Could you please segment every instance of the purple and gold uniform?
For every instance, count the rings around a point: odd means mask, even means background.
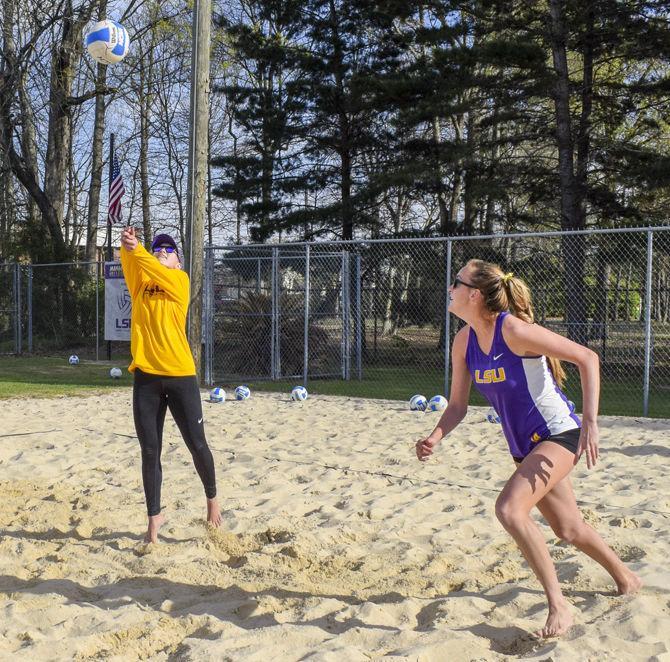
[[[493,341],[489,354],[484,354],[480,347],[475,332],[470,328],[466,353],[466,363],[476,388],[497,412],[512,456],[522,458],[529,454],[537,443],[560,433],[582,427],[580,419],[572,410],[565,395],[558,387],[544,356],[522,357],[512,352],[504,341],[502,330],[504,318],[511,313],[501,312],[496,319]]]

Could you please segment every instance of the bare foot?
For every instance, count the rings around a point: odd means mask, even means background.
[[[221,525],[222,519],[219,505],[216,497],[212,499],[207,499],[207,523],[212,526],[217,528]]]
[[[161,513],[157,514],[159,515],[149,517],[148,529],[146,534],[144,538],[144,542],[149,543],[157,543],[158,541],[157,537],[159,529],[165,522],[165,516]]]
[[[617,583],[618,594],[623,595],[636,593],[642,587],[643,583],[639,576],[628,570],[628,574],[624,580]]]
[[[550,607],[548,617],[544,627],[534,633],[536,637],[541,638],[558,637],[567,632],[573,624],[573,618],[567,602],[555,607]]]

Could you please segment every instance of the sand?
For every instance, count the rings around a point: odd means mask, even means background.
[[[513,469],[499,426],[486,423],[484,409],[471,408],[465,420],[430,461],[421,465],[414,456],[414,441],[431,430],[439,414],[410,412],[403,403],[313,395],[304,403],[292,403],[283,395],[254,393],[249,401],[205,405],[206,430],[216,463],[224,525],[216,531],[205,526],[205,499],[188,452],[168,415],[163,452],[163,506],[167,518],[157,546],[142,543],[146,523],[138,443],[134,435],[129,389],[103,395],[52,399],[15,399],[0,403],[0,659],[62,660],[100,658],[115,660],[316,660],[323,661],[392,660],[670,660],[670,486],[668,482],[670,421],[608,417],[601,418],[601,461],[593,472],[581,461],[572,476],[585,517],[646,582],[637,597],[618,597],[607,573],[592,560],[557,539],[549,527],[541,524],[577,623],[562,639],[537,642],[529,633],[543,625],[546,615],[542,589],[494,514],[494,499]]]

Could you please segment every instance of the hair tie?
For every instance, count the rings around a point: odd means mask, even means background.
[[[502,278],[503,283],[506,284],[512,279],[514,275],[513,272],[507,272]]]

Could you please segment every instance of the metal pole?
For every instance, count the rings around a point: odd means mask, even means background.
[[[261,269],[261,257],[257,258],[257,278],[256,293],[260,295],[261,289],[261,276],[262,278]]]
[[[277,376],[276,373],[276,331],[277,327],[276,322],[277,313],[276,290],[277,268],[277,248],[273,246],[272,253],[271,286],[271,354],[270,360],[271,366],[271,380],[275,381]]]
[[[307,387],[309,366],[308,367],[309,351],[309,327],[310,305],[310,246],[308,243],[305,248],[306,263],[305,270],[305,293],[304,324],[304,348],[303,385]]]
[[[645,299],[645,358],[644,373],[643,396],[643,416],[648,416],[649,404],[649,393],[652,350],[651,306],[652,290],[652,273],[653,251],[653,231],[649,230],[647,233],[647,261],[646,276]]]
[[[213,323],[214,319],[213,308],[213,251],[211,247],[207,247],[205,252],[204,277],[204,311],[205,337],[205,366],[204,375],[205,383],[209,386],[213,385],[212,375],[213,343]]]
[[[22,354],[22,322],[21,279],[21,265],[17,263],[16,266],[17,295],[16,304],[17,314],[16,318],[17,334],[17,345],[18,355]]]
[[[345,319],[346,323],[345,330],[345,358],[346,380],[350,380],[351,376],[351,302],[350,273],[350,254],[347,250],[345,253],[345,279],[344,286],[346,306],[345,309]]]
[[[449,378],[450,356],[450,315],[448,310],[449,302],[449,288],[451,279],[452,259],[452,240],[447,241],[446,261],[445,284],[445,324],[444,341],[445,345],[444,352],[444,393],[447,398],[449,395],[450,382]]]
[[[96,347],[96,361],[99,361],[99,292],[100,281],[101,267],[100,260],[96,264],[96,280],[95,295],[96,327],[95,331]]]
[[[28,267],[27,302],[28,314],[28,352],[33,353],[33,330],[32,301],[33,279],[33,268],[31,264]]]
[[[14,354],[19,354],[18,322],[19,311],[18,306],[18,269],[19,265],[16,262],[13,266],[13,281],[12,294],[14,313],[14,322],[13,326],[14,342]]]
[[[361,279],[361,257],[359,253],[356,256],[356,349],[357,371],[357,379],[362,381],[362,336],[363,330],[362,319],[362,314]]]
[[[112,131],[110,135],[110,145],[109,168],[108,195],[108,200],[111,193],[113,164],[115,135]],[[107,254],[106,258],[109,263],[113,260],[112,233],[112,225],[110,217],[108,213],[107,220]],[[107,360],[111,362],[111,341],[107,341]]]

